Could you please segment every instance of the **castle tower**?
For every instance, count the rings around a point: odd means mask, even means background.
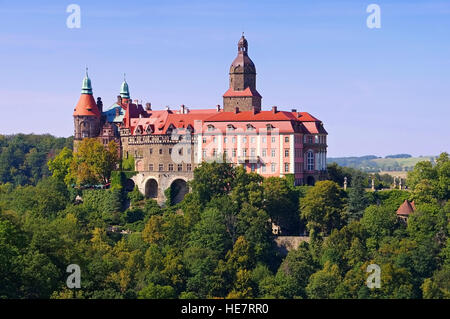
[[[83,80],[81,94],[73,113],[74,121],[74,151],[76,151],[78,143],[84,138],[88,138],[97,137],[99,134],[101,117],[101,98],[98,106],[94,98],[90,79],[86,67],[86,74]]]
[[[229,75],[229,89],[223,96],[224,111],[228,112],[235,111],[236,107],[241,111],[248,111],[253,110],[257,112],[261,111],[261,96],[256,89],[256,69],[254,64],[248,55],[248,43],[243,34],[238,43],[238,54],[231,65]]]

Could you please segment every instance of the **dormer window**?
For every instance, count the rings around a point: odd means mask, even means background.
[[[252,131],[256,128],[251,124],[247,124],[246,128],[247,126],[247,130]]]
[[[151,125],[148,125],[146,129],[146,133],[148,134],[152,134],[153,132],[153,128],[152,130]]]
[[[166,131],[166,134],[171,134],[173,130],[174,128],[175,130],[175,126],[172,124],[171,123]]]
[[[267,131],[270,131],[274,128],[272,124],[266,124],[266,127]]]
[[[194,131],[194,127],[193,129],[192,125],[189,124],[186,129],[189,133],[193,133]]]
[[[207,126],[208,131],[210,132],[215,130],[215,127],[214,126],[210,124],[210,125]]]
[[[232,124],[228,124],[227,126],[227,130],[231,131],[235,130],[235,128]]]

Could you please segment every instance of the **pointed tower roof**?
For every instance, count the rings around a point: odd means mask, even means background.
[[[413,201],[411,204],[408,200],[405,200],[398,209],[397,211],[397,215],[401,215],[406,216],[411,214],[414,213],[415,209],[415,205]]]
[[[73,113],[74,116],[95,116],[100,117],[101,115],[98,107],[93,96],[91,81],[88,75],[88,71],[86,67],[86,73],[82,83],[81,95]]]
[[[121,86],[120,95],[123,99],[129,99],[130,97],[129,89],[128,85],[126,81],[125,74],[124,75],[124,80]]]

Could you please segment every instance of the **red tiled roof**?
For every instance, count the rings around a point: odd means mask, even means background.
[[[230,88],[223,96],[224,97],[251,97],[255,96],[257,97],[261,97],[261,95],[255,90],[253,90],[249,87],[242,91],[235,91]]]
[[[278,111],[275,113],[272,111],[261,111],[255,114],[253,111],[241,111],[237,113],[231,112],[225,112],[217,113],[209,118],[208,117],[208,122],[221,121],[285,121],[296,120],[304,122],[305,121],[320,121],[308,113],[304,112],[296,112]]]
[[[409,215],[415,212],[415,207],[414,202],[411,203],[407,200],[405,200],[398,209],[397,211],[397,215]]]
[[[90,94],[81,94],[80,98],[74,110],[73,116],[95,116],[100,117],[100,112],[95,101],[93,96]]]
[[[326,134],[326,132],[319,123],[320,121],[306,112],[268,111],[262,111],[255,113],[252,111],[244,111],[236,113],[232,112],[217,111],[217,109],[191,109],[187,113],[183,114],[178,111],[166,110],[147,110],[142,118],[135,113],[140,113],[134,104],[131,104],[132,116],[126,124],[134,132],[137,125],[142,125],[144,135],[149,124],[154,128],[152,134],[166,134],[168,128],[172,125],[178,129],[186,129],[189,125],[196,129],[196,121],[202,122],[202,126],[209,124],[213,124],[216,129],[225,132],[228,123],[233,122],[237,129],[246,130],[246,126],[250,121],[257,130],[265,129],[267,124],[273,124],[281,132],[293,132],[294,128],[292,125],[293,121],[298,121],[303,123],[304,133],[318,134],[316,133]]]

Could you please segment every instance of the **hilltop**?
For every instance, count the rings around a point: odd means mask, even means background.
[[[408,154],[399,154],[395,155],[389,155],[383,158],[373,155],[368,155],[357,157],[344,157],[328,158],[326,162],[330,163],[334,162],[341,166],[349,167],[361,170],[365,172],[390,172],[409,171],[413,169],[416,163],[423,161],[430,161],[435,164],[436,156],[425,156],[413,157]]]

